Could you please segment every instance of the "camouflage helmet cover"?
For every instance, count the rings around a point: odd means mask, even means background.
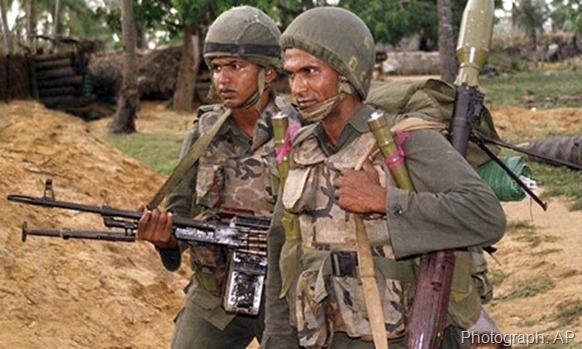
[[[323,61],[347,79],[354,87],[362,99],[366,98],[371,82],[375,61],[375,44],[372,34],[364,22],[352,12],[338,7],[317,7],[304,12],[295,19],[282,34],[281,41],[281,49],[295,48],[305,51]]]
[[[203,47],[203,57],[209,66],[212,58],[224,56],[237,56],[264,67],[270,66],[281,67],[281,51],[279,41],[281,33],[276,24],[271,18],[259,9],[249,6],[238,6],[230,9],[219,15],[209,28]]]

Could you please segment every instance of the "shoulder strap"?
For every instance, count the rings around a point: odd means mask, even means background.
[[[362,283],[362,287],[364,295],[364,302],[368,313],[369,321],[375,348],[380,349],[388,349],[386,327],[378,285],[375,273],[373,258],[370,248],[370,244],[366,229],[362,219],[359,215],[355,214],[353,216],[355,224],[357,255],[359,276]],[[355,167],[356,170],[361,170],[365,161],[377,146],[375,143],[360,160]]]
[[[434,121],[425,120],[420,114],[412,113],[408,113],[408,117],[398,122],[394,126],[390,127],[392,132],[402,132],[419,130],[426,129],[431,129],[439,131],[446,129],[446,125],[440,122]]]
[[[230,115],[231,111],[228,107],[219,117],[210,129],[206,133],[202,134],[192,146],[187,154],[181,158],[179,162],[173,170],[171,174],[154,195],[147,205],[147,209],[151,210],[158,207],[160,203],[166,196],[184,176],[187,171],[189,171],[209,145],[211,141],[216,135],[223,124]]]

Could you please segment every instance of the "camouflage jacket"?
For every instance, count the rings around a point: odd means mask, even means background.
[[[274,160],[275,152],[272,137],[271,117],[282,110],[296,121],[298,113],[284,98],[271,95],[271,99],[257,123],[252,137],[243,131],[229,117],[225,122],[193,168],[168,196],[166,208],[175,214],[186,217],[198,216],[218,211],[221,206],[250,209],[258,215],[271,216],[274,204],[274,197],[269,178],[277,173]],[[207,311],[205,318],[219,328],[223,329],[235,315],[225,313],[221,306],[222,302],[221,294],[226,277],[227,265],[227,251],[222,247],[206,245],[189,245],[190,260],[194,273],[188,289],[187,298]],[[181,157],[185,155],[197,139],[213,125],[224,110],[223,105],[213,105],[200,108],[199,115],[184,140],[181,152]],[[181,251],[177,250],[160,250],[162,260],[168,269],[174,270],[179,266]]]
[[[271,258],[280,253],[284,234],[283,228],[275,224],[280,221],[281,206],[300,215],[304,251],[300,261],[302,271],[297,282],[297,292],[286,310],[291,318],[285,319],[280,317],[267,320],[264,338],[270,343],[277,343],[276,337],[281,333],[298,330],[301,344],[309,348],[318,348],[332,337],[330,331],[340,331],[368,340],[369,328],[362,300],[355,301],[362,294],[357,277],[337,277],[326,272],[330,250],[354,251],[355,232],[347,219],[349,215],[338,207],[335,199],[333,182],[342,168],[353,168],[372,138],[366,124],[373,108],[365,107],[354,116],[341,132],[336,145],[330,143],[321,124],[304,127],[294,142],[293,163],[282,198],[278,201],[270,237],[269,253]],[[382,293],[387,332],[390,339],[402,335],[410,300],[407,291],[412,284],[388,276],[394,266],[427,252],[445,249],[462,249],[472,246],[485,246],[500,240],[505,228],[505,218],[502,208],[490,189],[439,132],[431,130],[412,131],[403,145],[408,168],[417,193],[395,187],[392,183],[388,172],[378,159],[374,159],[375,167],[382,175],[382,183],[387,189],[385,211],[383,217],[370,217],[365,223],[372,245],[383,246],[377,255],[381,259],[394,261],[377,268],[377,278],[384,281],[379,284]],[[453,283],[453,295],[459,303],[472,304],[471,314],[460,314],[475,320],[480,306],[478,297],[470,281],[471,256],[467,252],[457,265],[468,266],[455,271],[455,278],[461,282]],[[284,308],[278,295],[281,285],[281,276],[268,269],[267,314],[272,312],[283,313]],[[275,348],[276,344],[264,344],[261,348]],[[453,323],[457,324],[456,314],[449,314]],[[330,322],[334,325],[321,328]]]

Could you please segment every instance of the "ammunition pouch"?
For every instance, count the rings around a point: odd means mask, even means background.
[[[322,250],[317,248],[305,248],[301,260],[302,271],[298,274],[297,293],[290,306],[296,313],[297,327],[300,334],[300,345],[307,347],[317,347],[327,345],[336,331],[346,332],[350,336],[371,341],[372,335],[360,280],[358,276],[357,252],[334,250]],[[388,339],[400,338],[404,335],[406,321],[414,291],[415,272],[413,260],[397,261],[384,257],[382,247],[371,247],[381,296],[383,310],[385,315]]]

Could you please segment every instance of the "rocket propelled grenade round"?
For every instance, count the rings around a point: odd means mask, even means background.
[[[459,72],[454,85],[458,85],[466,84],[473,87],[478,86],[478,77],[479,73],[486,61],[489,52],[493,28],[494,14],[494,0],[469,0],[463,13],[456,53],[460,66]]]

